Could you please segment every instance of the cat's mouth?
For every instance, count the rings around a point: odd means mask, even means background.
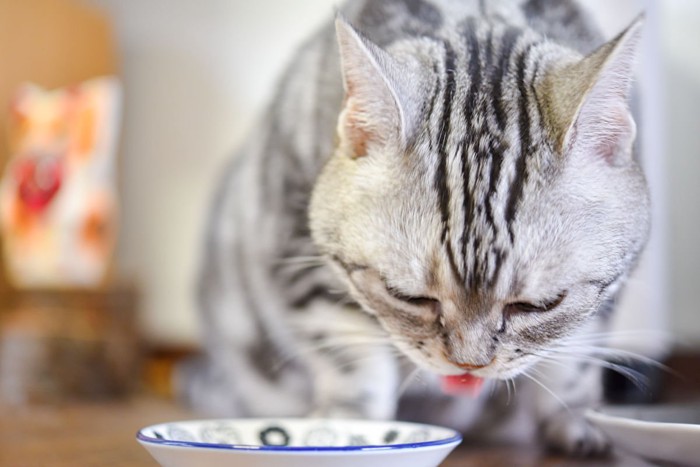
[[[428,365],[417,365],[437,374],[441,382],[443,391],[449,394],[459,394],[476,395],[484,381],[493,380],[508,380],[526,372],[527,368],[536,363],[537,359],[528,358],[530,355],[522,355],[518,358],[508,359],[501,358],[497,355],[493,357],[489,363],[481,365],[464,365],[456,363],[452,359],[442,360],[430,360]]]

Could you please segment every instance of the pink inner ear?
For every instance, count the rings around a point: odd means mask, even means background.
[[[363,118],[363,112],[356,99],[351,98],[346,99],[346,108],[344,118],[344,126],[345,136],[349,141],[353,159],[354,158],[366,155],[368,142],[370,135]]]
[[[610,164],[615,164],[619,157],[624,155],[628,145],[632,143],[633,129],[627,110],[622,107],[618,107],[610,109],[608,115],[602,116],[600,126],[596,125],[598,134],[593,135],[595,148],[597,154]]]
[[[607,164],[615,165],[630,157],[630,150],[635,134],[635,126],[628,109],[624,102],[614,98],[605,99],[595,95],[583,106],[575,124],[571,129],[567,146],[567,153],[575,148],[592,157],[603,159]]]

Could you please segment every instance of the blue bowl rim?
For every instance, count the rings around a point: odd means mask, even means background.
[[[217,421],[217,419],[210,420],[190,420],[176,421],[150,425],[139,430],[136,434],[137,440],[144,443],[165,446],[217,449],[250,452],[285,452],[289,453],[310,452],[340,452],[363,451],[396,451],[406,449],[412,449],[434,447],[452,444],[458,444],[462,442],[463,438],[459,432],[450,428],[418,423],[414,424],[448,430],[454,432],[453,436],[434,440],[410,443],[340,446],[283,446],[261,445],[227,444],[209,443],[193,441],[182,441],[163,439],[147,436],[143,431],[154,426],[183,423]],[[371,420],[360,420],[364,422],[374,422]],[[412,422],[396,421],[400,423],[414,423]],[[237,419],[230,419],[226,421],[234,421]],[[386,421],[376,421],[381,424]]]

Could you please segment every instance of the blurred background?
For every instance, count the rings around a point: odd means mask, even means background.
[[[48,237],[66,229],[101,239],[99,254],[86,252],[83,242],[66,248],[70,260],[54,258],[56,266],[67,260],[75,271],[55,266],[53,275],[32,281],[21,260],[2,281],[0,303],[0,396],[15,401],[46,398],[54,392],[89,394],[119,394],[130,391],[137,373],[157,391],[167,392],[171,362],[197,349],[202,340],[192,297],[206,213],[218,171],[258,120],[279,76],[299,43],[332,15],[337,2],[330,0],[278,1],[190,0],[0,0],[0,127],[0,167],[7,167],[11,156],[24,149],[15,141],[37,126],[58,107],[89,108],[89,117],[74,117],[79,140],[89,119],[95,146],[88,165],[55,169],[49,156],[26,150],[35,170],[49,175],[44,185],[32,188],[31,216],[41,216],[41,197],[53,196],[51,182],[68,184],[71,173],[88,173],[101,183],[82,187],[84,196],[107,200],[95,207],[68,201],[62,218],[52,218],[45,232],[31,241],[48,249]],[[648,12],[644,51],[639,69],[642,119],[639,134],[645,168],[652,187],[655,219],[651,244],[623,300],[623,311],[616,318],[615,328],[651,330],[668,338],[618,342],[614,344],[661,359],[671,354],[700,355],[700,316],[696,294],[700,275],[700,184],[696,180],[700,165],[700,3],[695,0],[587,0],[608,37],[615,35],[642,11]],[[101,362],[107,382],[85,388],[74,381],[84,375],[79,367],[72,370],[70,382],[45,382],[30,398],[24,389],[32,383],[31,369],[18,370],[14,359],[20,354],[26,363],[41,359],[53,354],[53,367],[69,368],[72,362]],[[15,231],[4,229],[0,241],[19,249]],[[35,341],[58,339],[65,344],[40,352]],[[18,91],[26,80],[44,88],[43,93]],[[25,108],[38,113],[27,121]],[[116,80],[93,81],[108,75]]]

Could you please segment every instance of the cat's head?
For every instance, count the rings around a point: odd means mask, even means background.
[[[459,374],[468,370],[481,377],[504,378],[514,376],[589,321],[615,292],[629,272],[648,236],[649,204],[645,180],[631,153],[636,128],[628,109],[635,51],[640,38],[641,20],[585,58],[526,31],[500,26],[480,26],[468,21],[452,37],[415,39],[395,43],[383,51],[340,18],[336,23],[346,96],[338,125],[339,145],[317,181],[310,206],[311,230],[316,243],[348,285],[352,297],[380,322],[397,346],[419,366],[443,374]]]

